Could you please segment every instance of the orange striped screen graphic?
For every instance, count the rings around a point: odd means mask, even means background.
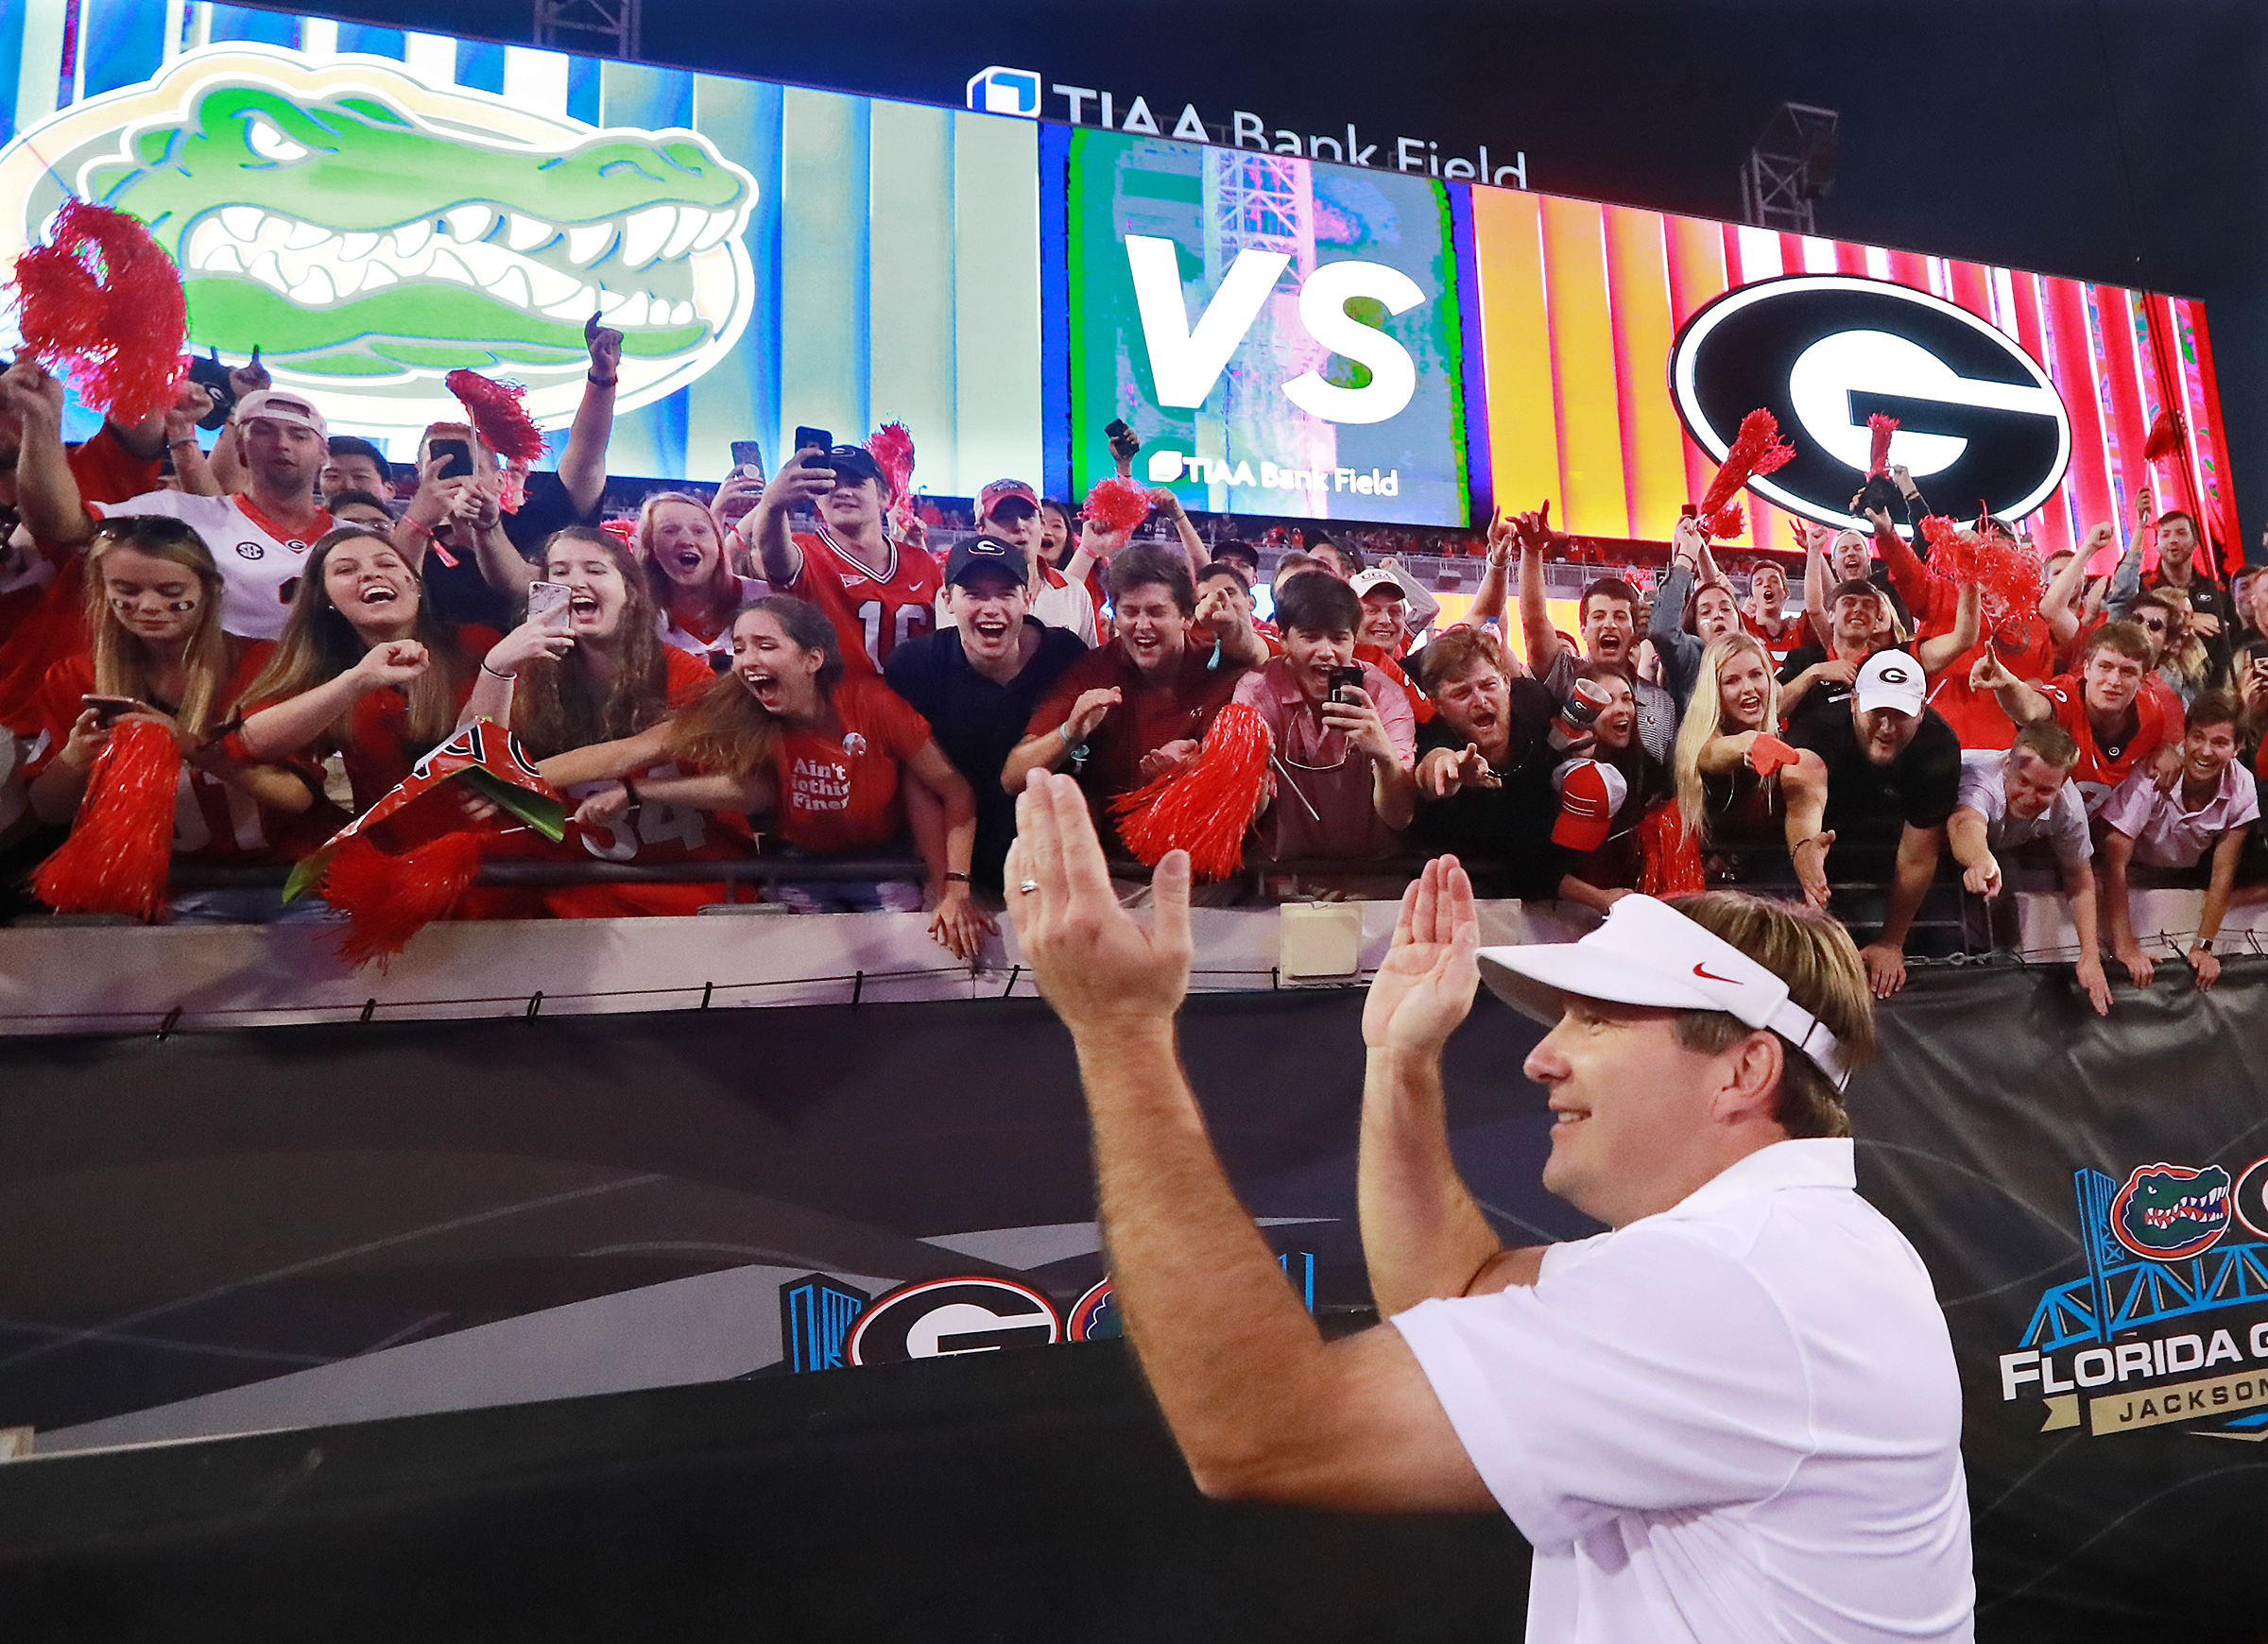
[[[2006,334],[2042,366],[2064,400],[2071,423],[2073,454],[2062,486],[2026,522],[2045,550],[2071,547],[2099,521],[2131,520],[2136,488],[2152,485],[2160,509],[2188,506],[2228,551],[2241,553],[2204,305],[2189,300],[1866,246],[1503,188],[1470,189],[1491,493],[1498,507],[1525,510],[1549,498],[1555,518],[1578,536],[1667,540],[1682,503],[1698,499],[1715,471],[1711,458],[1685,433],[1672,402],[1667,366],[1675,333],[1698,309],[1739,286],[1791,274],[1838,273],[1897,283],[1957,304]],[[1751,494],[1740,547],[1796,548],[1791,517]],[[2142,453],[2160,408],[2178,411],[2176,450],[2152,466]]]

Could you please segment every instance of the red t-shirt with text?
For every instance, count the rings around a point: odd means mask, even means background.
[[[877,678],[850,676],[834,688],[832,704],[842,726],[842,736],[833,740],[807,730],[790,730],[782,737],[773,755],[779,788],[773,825],[783,841],[817,856],[885,847],[898,839],[905,828],[901,769],[931,738],[929,722]]]

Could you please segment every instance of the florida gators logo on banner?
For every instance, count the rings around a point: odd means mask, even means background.
[[[2139,1167],[2131,1173],[2111,1205],[2111,1230],[2121,1244],[2137,1256],[2155,1260],[2177,1260],[2203,1253],[2220,1239],[2231,1223],[2231,1182],[2227,1171],[2217,1164],[2194,1169],[2160,1162]]]

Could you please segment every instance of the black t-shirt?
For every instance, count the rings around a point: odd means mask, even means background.
[[[443,620],[452,623],[474,622],[507,631],[518,620],[517,601],[497,591],[481,574],[476,552],[438,542],[429,544],[422,574],[427,595]],[[535,560],[552,533],[571,525],[595,525],[600,518],[597,508],[579,513],[555,471],[529,473],[525,499],[520,510],[501,516],[504,533],[524,558]]]
[[[1465,789],[1446,800],[1420,799],[1408,837],[1427,855],[1456,854],[1469,867],[1485,873],[1500,894],[1543,899],[1555,896],[1568,855],[1551,845],[1550,835],[1558,813],[1549,778],[1555,760],[1546,740],[1558,706],[1548,688],[1531,678],[1510,680],[1511,728],[1505,763],[1497,769],[1505,785],[1497,789]],[[1462,751],[1469,742],[1438,715],[1416,729],[1418,759],[1435,747]]]
[[[1785,739],[1792,746],[1815,752],[1826,765],[1829,785],[1823,828],[1872,836],[1900,823],[1925,829],[1942,827],[1957,805],[1962,751],[1955,732],[1935,711],[1925,707],[1915,736],[1888,766],[1876,766],[1864,757],[1850,712],[1800,719],[1788,728]]]
[[[1791,728],[1815,719],[1840,718],[1847,722],[1849,701],[1855,690],[1855,683],[1828,678],[1813,682],[1785,722]],[[1778,677],[1782,687],[1790,685],[1808,669],[1830,659],[1825,650],[1815,643],[1805,643],[1790,652]]]
[[[1005,760],[1022,740],[1039,703],[1067,667],[1089,650],[1076,635],[1026,617],[1027,626],[1040,635],[1038,648],[1019,674],[1004,686],[979,673],[966,659],[957,628],[947,626],[897,644],[884,668],[886,683],[929,722],[935,741],[974,790],[978,820],[971,871],[973,883],[990,889],[1001,889],[1005,853],[1016,831],[1014,799],[1001,788]]]

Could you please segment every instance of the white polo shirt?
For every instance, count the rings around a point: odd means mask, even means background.
[[[1974,1580],[1960,1438],[1962,1400],[1948,1331],[1921,1260],[1893,1225],[1856,1193],[1848,1139],[1777,1142],[1741,1160],[1671,1209],[1589,1240],[1552,1246],[1536,1284],[1485,1296],[1428,1301],[1395,1318],[1483,1480],[1535,1550],[1526,1635],[1535,1644],[1731,1644],[1965,1640],[1973,1637]]]

